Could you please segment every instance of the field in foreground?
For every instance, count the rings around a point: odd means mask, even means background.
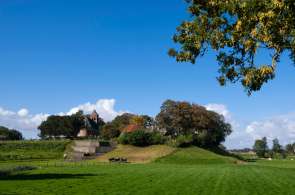
[[[88,164],[86,163],[77,165],[73,164],[65,164],[61,167],[47,166],[38,169],[4,177],[0,177],[0,193],[3,194],[209,194],[227,194],[295,194],[295,162],[290,160],[259,161],[255,163],[241,164],[237,164],[235,160],[231,158],[220,156],[204,150],[196,148],[188,148],[186,149],[179,149],[167,156],[148,164]],[[1,163],[0,167],[8,164]],[[30,165],[35,165],[33,161]]]

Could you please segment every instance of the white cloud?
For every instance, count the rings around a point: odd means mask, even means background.
[[[26,117],[28,115],[29,111],[27,109],[23,108],[24,109],[19,110],[17,114],[21,117]]]
[[[128,111],[116,111],[114,107],[116,102],[115,99],[101,99],[96,102],[97,103],[91,104],[90,102],[83,104],[80,105],[71,109],[70,110],[70,111],[65,114],[69,115],[73,114],[81,110],[85,113],[89,114],[90,113],[94,110],[96,110],[101,117],[106,121],[110,121],[116,117],[117,116],[122,114]]]
[[[36,138],[38,133],[37,128],[41,123],[42,121],[46,120],[49,115],[48,113],[30,114],[28,109],[23,108],[16,112],[4,109],[0,107],[0,126],[5,126],[9,128],[20,130],[26,138]],[[67,112],[62,112],[55,115],[69,115],[75,113],[80,110],[87,114],[91,113],[94,110],[96,110],[100,116],[106,121],[110,121],[117,116],[122,114],[128,111],[115,111],[115,105],[116,101],[113,99],[99,99],[96,103],[92,104],[89,102],[72,108]]]
[[[230,112],[225,105],[221,104],[208,104],[204,106],[209,110],[211,110],[223,115],[226,121],[232,125],[233,131],[231,135],[226,138],[225,145],[229,148],[237,148],[252,147],[254,143],[255,139],[260,139],[263,137],[267,137],[269,141],[269,145],[271,146],[271,140],[278,138],[281,144],[284,145],[295,142],[295,113],[292,113],[278,116],[274,116],[267,119],[253,121],[244,125],[242,121],[236,121]]]
[[[229,148],[238,148],[249,147],[252,143],[252,139],[248,136],[250,135],[246,134],[243,128],[241,128],[242,125],[234,119],[234,118],[231,113],[228,109],[226,105],[213,103],[212,103],[205,105],[205,107],[208,110],[216,112],[224,116],[226,122],[230,123],[232,127],[233,132],[227,137],[225,142],[224,145]]]
[[[277,138],[280,140],[281,144],[285,145],[292,142],[295,142],[295,113],[292,113],[288,114],[277,116],[272,117],[264,120],[251,122],[246,128],[246,133],[250,135],[253,140],[258,139],[259,139],[265,136],[271,140],[275,138]]]
[[[217,104],[211,103],[206,105],[205,104],[205,108],[208,110],[216,112],[219,114],[223,115],[226,121],[230,122],[232,119],[231,115],[229,111],[226,106],[222,104]]]

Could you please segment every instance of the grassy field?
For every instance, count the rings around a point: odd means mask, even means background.
[[[61,141],[0,141],[0,161],[15,160],[31,160],[52,159],[58,159],[62,158],[64,152],[66,147],[69,143],[69,141],[63,140]]]
[[[40,168],[35,170],[16,173],[8,176],[0,177],[0,194],[109,194],[206,194],[210,195],[251,194],[295,194],[295,162],[290,160],[272,160],[274,161],[261,160],[251,163],[238,163],[236,159],[215,154],[199,148],[193,147],[194,148],[178,149],[173,151],[167,156],[159,159],[151,163],[143,164],[117,164],[86,162],[79,164],[74,163],[41,165],[36,162],[15,162],[11,163],[7,162],[0,163],[0,167],[22,164],[35,165]],[[128,152],[133,152],[130,148]]]

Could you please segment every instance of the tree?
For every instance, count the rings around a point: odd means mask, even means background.
[[[197,58],[202,56],[208,52],[208,49],[213,49],[216,53],[219,66],[219,73],[218,82],[223,86],[228,82],[233,83],[240,82],[249,95],[254,91],[260,90],[263,84],[274,78],[277,64],[283,52],[289,53],[291,59],[295,62],[295,4],[293,0],[268,0],[270,1],[254,0],[243,1],[235,0],[226,1],[214,0],[207,1],[195,0],[186,0],[188,4],[188,10],[191,16],[189,20],[185,21],[177,27],[177,31],[173,38],[174,42],[180,45],[180,50],[170,49],[169,55],[176,58],[177,62],[188,62],[195,63]],[[270,53],[271,59],[260,64],[257,63],[256,58],[258,51]]]
[[[101,136],[105,139],[110,139],[115,138],[119,136],[121,132],[113,123],[109,122],[110,123],[106,123],[103,127],[101,132]]]
[[[264,138],[256,140],[255,141],[255,145],[254,143],[253,149],[256,153],[258,157],[263,158],[265,158],[268,151],[267,140],[265,136]]]
[[[84,115],[83,111],[78,111],[78,112],[72,115],[71,116],[70,118],[72,127],[72,131],[71,133],[73,137],[78,134],[81,129],[81,128],[85,126],[84,119]]]
[[[294,154],[295,150],[294,151],[295,147],[294,149],[292,144],[287,144],[286,147],[286,152],[289,154]]]
[[[231,125],[225,122],[224,117],[215,112],[206,110],[207,109],[196,104],[191,104],[187,102],[180,102],[168,100],[163,103],[160,113],[156,116],[156,120],[159,130],[163,129],[166,131],[166,135],[171,136],[175,138],[181,135],[186,136],[192,135],[195,144],[203,147],[218,146],[221,142],[225,141],[225,137],[229,135],[232,132]]]
[[[23,140],[23,138],[22,133],[16,130],[7,128],[2,126],[0,126],[0,140]]]
[[[281,153],[283,148],[282,147],[280,144],[278,139],[276,137],[273,141],[273,145],[272,150],[274,153]]]
[[[84,121],[84,116],[82,111],[78,111],[78,112],[70,116],[59,116],[53,115],[48,117],[47,120],[42,122],[38,128],[40,131],[40,135],[38,135],[42,138],[50,138],[61,137],[72,138],[76,137],[81,128],[85,126]]]
[[[53,116],[49,116],[46,121],[43,121],[38,128],[40,131],[40,137],[43,138],[53,138],[63,136],[68,138],[75,137],[74,133],[75,129],[73,127],[72,121],[70,117],[71,116],[59,116],[51,115]]]
[[[133,114],[128,113],[124,113],[124,114],[117,116],[112,122],[112,124],[118,128],[118,130],[122,131],[126,126],[130,124],[132,119],[135,115]]]

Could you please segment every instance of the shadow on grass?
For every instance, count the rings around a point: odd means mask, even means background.
[[[0,181],[3,180],[37,180],[60,179],[82,179],[85,177],[99,176],[96,174],[62,174],[48,173],[46,174],[15,174],[3,176],[0,176]]]

